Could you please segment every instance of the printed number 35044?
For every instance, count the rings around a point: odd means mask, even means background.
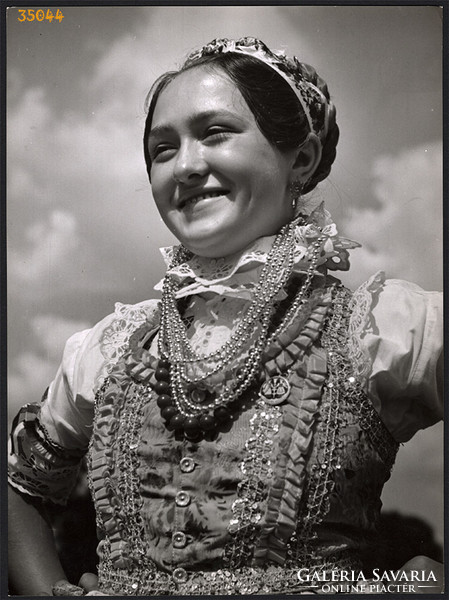
[[[47,8],[46,12],[41,9],[36,10],[34,9],[18,9],[19,14],[18,21],[22,22],[27,21],[33,21],[35,20],[41,22],[45,20],[51,22],[54,20],[61,22],[64,16],[60,9],[57,9],[56,13]]]

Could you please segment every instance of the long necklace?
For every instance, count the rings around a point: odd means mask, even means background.
[[[321,252],[323,238],[319,238],[313,245],[310,263],[304,282],[276,330],[269,335],[269,330],[274,307],[279,291],[286,285],[292,273],[294,264],[294,233],[296,221],[285,226],[276,237],[265,264],[261,271],[259,282],[252,301],[229,339],[221,348],[206,356],[197,354],[188,340],[188,335],[176,302],[176,294],[179,284],[170,276],[166,276],[163,287],[161,323],[158,342],[160,359],[155,374],[156,382],[152,387],[158,395],[157,402],[168,428],[183,433],[186,438],[195,441],[213,433],[221,423],[228,421],[232,415],[232,404],[253,382],[259,370],[262,355],[267,346],[288,327],[307,298]],[[204,383],[218,372],[224,375],[224,382],[219,393],[212,394],[208,392]],[[187,251],[181,247],[175,255],[171,266],[176,266],[187,259]]]
[[[259,282],[254,293],[252,301],[229,341],[216,351],[206,356],[200,356],[192,348],[188,339],[186,329],[184,325],[176,303],[176,292],[179,286],[170,276],[165,278],[163,287],[162,304],[161,334],[159,338],[159,350],[161,354],[168,354],[170,361],[189,363],[218,360],[227,362],[238,353],[245,341],[249,339],[254,331],[267,313],[267,309],[272,306],[277,295],[290,276],[293,268],[294,258],[294,222],[285,226],[276,237],[266,263],[262,269]],[[175,256],[171,266],[176,266],[185,259],[186,254],[185,249],[180,248]],[[212,373],[208,372],[207,377]]]

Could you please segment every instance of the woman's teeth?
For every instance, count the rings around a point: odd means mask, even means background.
[[[216,197],[219,197],[223,195],[223,192],[210,192],[212,193],[207,193],[199,195],[189,199],[185,202],[184,206],[187,206],[195,204],[200,201],[203,200]]]

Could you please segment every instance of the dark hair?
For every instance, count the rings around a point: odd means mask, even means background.
[[[148,140],[156,104],[161,93],[174,78],[181,73],[200,66],[206,66],[223,71],[236,85],[249,107],[261,132],[269,142],[283,152],[295,149],[304,142],[310,130],[306,116],[300,102],[288,83],[271,67],[258,59],[238,53],[229,52],[204,56],[195,60],[186,62],[180,70],[166,73],[157,80],[150,91],[151,102],[148,108],[144,134],[144,154],[149,178],[151,169],[151,159],[149,155]],[[303,189],[303,193],[309,192],[328,175],[335,158],[339,131],[335,119],[335,109],[331,103],[329,114],[328,129],[326,139],[322,141],[322,155],[320,163],[310,179],[306,183]],[[303,76],[320,90],[329,101],[329,95],[326,83],[319,77],[314,69],[308,65],[302,64]]]

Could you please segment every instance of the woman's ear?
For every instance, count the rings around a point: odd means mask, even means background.
[[[292,171],[293,178],[304,183],[310,179],[321,161],[322,149],[321,142],[318,136],[314,133],[309,133],[304,143],[297,149],[293,166]]]

